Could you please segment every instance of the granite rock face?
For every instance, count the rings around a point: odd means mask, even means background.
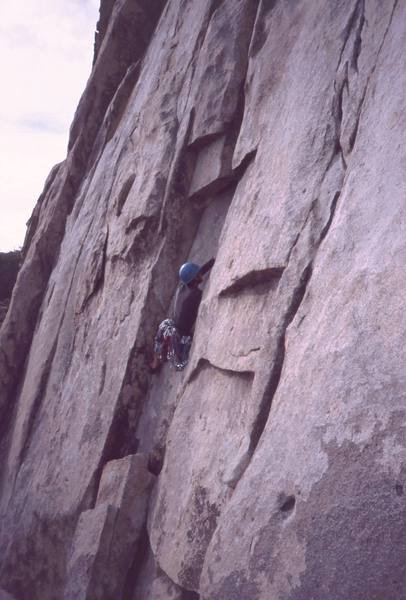
[[[23,251],[24,259],[0,335],[0,586],[18,600],[80,598],[147,600],[406,600],[405,450],[405,335],[406,191],[405,174],[406,4],[398,0],[286,1],[276,0],[102,0],[93,69],[72,126],[67,159],[52,170],[30,222]],[[203,263],[213,255],[217,260],[205,284],[189,364],[181,374],[166,367],[152,377],[148,365],[155,328],[171,311],[179,265],[187,259]]]
[[[21,256],[20,252],[17,250],[10,252],[0,252],[0,327],[6,315],[10,301],[13,289],[18,273]]]
[[[0,590],[0,600],[15,600],[12,596],[3,590]]]
[[[154,477],[147,469],[148,457],[137,454],[109,462],[103,469],[95,508],[83,512],[80,517],[73,540],[71,554],[68,566],[67,586],[64,596],[65,600],[117,598],[122,597],[125,590],[126,579],[143,532],[150,491]]]

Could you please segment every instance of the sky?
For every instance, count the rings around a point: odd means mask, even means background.
[[[2,82],[0,96],[0,251],[14,250],[22,246],[28,220],[44,185],[51,168],[66,157],[69,128],[81,95],[90,74],[93,55],[94,34],[98,17],[100,0],[0,0],[0,69]]]

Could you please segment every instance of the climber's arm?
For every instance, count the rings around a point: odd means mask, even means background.
[[[205,275],[213,266],[215,262],[215,258],[212,258],[202,266],[199,272],[200,275]]]

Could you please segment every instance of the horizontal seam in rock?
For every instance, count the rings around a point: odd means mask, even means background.
[[[198,361],[194,368],[188,376],[184,384],[185,387],[195,380],[202,370],[209,367],[226,374],[230,376],[240,377],[245,378],[250,378],[255,376],[255,372],[250,369],[239,370],[222,367],[215,364],[207,358],[202,357]]]
[[[274,282],[280,279],[286,267],[269,267],[267,268],[250,271],[250,272],[233,281],[230,285],[219,293],[219,298],[235,295],[247,289],[255,288],[255,287]]]
[[[255,352],[259,352],[257,351],[261,350],[261,347],[256,347],[249,349],[247,352],[239,354],[236,354],[232,352],[230,352],[230,355],[236,358],[244,358],[248,356],[252,353]]]

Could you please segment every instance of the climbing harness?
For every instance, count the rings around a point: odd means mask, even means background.
[[[191,336],[181,336],[176,328],[172,319],[165,319],[159,326],[155,339],[154,350],[159,357],[161,361],[167,361],[178,371],[183,370],[186,366],[188,362],[190,348],[192,339]]]

